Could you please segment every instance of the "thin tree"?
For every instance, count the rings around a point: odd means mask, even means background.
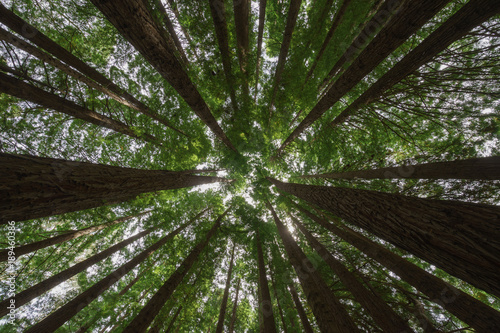
[[[249,24],[250,4],[250,0],[233,0],[233,5],[234,17],[236,29],[236,33],[237,49],[240,67],[240,70],[243,74],[245,78],[243,85],[243,88],[246,99],[249,97],[248,77],[247,65],[248,67],[249,45]]]
[[[295,287],[292,282],[288,287],[290,294],[291,295],[300,319],[305,333],[314,333],[306,313],[296,291]]]
[[[166,330],[165,329],[165,333],[168,333],[172,331],[174,323],[175,323],[183,307],[184,306],[180,306],[175,313]],[[160,332],[159,328],[158,327],[158,332]]]
[[[298,177],[300,178],[318,178],[341,179],[402,179],[406,178],[413,179],[460,179],[483,180],[500,180],[500,156],[476,158],[462,160],[458,160],[446,162],[437,162],[413,165],[405,165],[397,167],[390,167],[367,170],[350,171],[334,173],[328,173],[313,175],[306,175]]]
[[[320,328],[321,332],[335,332],[346,333],[359,332],[359,330],[349,315],[347,311],[327,285],[313,265],[295,241],[283,223],[282,223],[271,205],[267,203],[268,208],[271,212],[289,259],[296,272],[309,304]]]
[[[188,43],[192,48],[191,49],[192,53],[193,53],[195,58],[199,61],[199,58],[197,53],[197,49],[193,46],[194,44],[188,32],[181,23],[180,19],[180,15],[174,0],[168,0],[168,2],[172,11],[173,12],[176,19],[180,28]]]
[[[233,333],[234,332],[234,328],[236,321],[237,317],[238,301],[241,279],[239,278],[237,283],[235,299],[233,305],[231,319],[229,327],[229,333]]]
[[[172,22],[169,17],[165,7],[160,0],[156,0],[156,8],[160,11],[162,19],[164,24],[167,29],[168,34],[172,40],[178,53],[179,54],[183,64],[185,67],[189,65],[189,60],[188,60],[181,43]]]
[[[231,284],[231,276],[233,268],[234,262],[234,254],[236,246],[236,242],[235,244],[234,242],[231,254],[230,262],[227,274],[226,283],[224,292],[220,308],[218,321],[215,332],[218,333],[223,333],[225,315],[227,306],[229,293],[229,289]]]
[[[263,36],[266,11],[267,0],[259,0],[259,21],[258,30],[257,47],[256,64],[255,87],[255,92],[254,101],[256,101],[258,90],[258,86],[260,71],[262,48]]]
[[[278,309],[278,311],[283,326],[282,326],[284,333],[288,333],[287,325],[279,298],[275,278],[274,279],[275,274],[272,268],[272,264],[269,264],[269,270],[271,278],[271,282],[273,289],[274,298],[275,298]]]

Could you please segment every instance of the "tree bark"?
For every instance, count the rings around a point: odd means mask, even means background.
[[[151,211],[147,211],[142,213],[130,216],[123,217],[112,221],[95,226],[79,230],[71,231],[65,233],[57,236],[45,239],[44,240],[28,244],[14,248],[16,258],[22,255],[37,251],[38,250],[57,244],[77,238],[86,235],[123,222],[131,219],[137,217],[144,215]],[[9,250],[0,250],[0,262],[7,261],[8,259],[8,254]]]
[[[272,268],[271,264],[269,264],[269,269],[271,278],[271,282],[273,287],[274,298],[275,298],[281,320],[284,333],[288,333],[287,324],[285,321],[285,319],[283,311],[279,300],[276,284],[275,277],[274,279],[275,274]]]
[[[240,69],[244,76],[245,80],[243,86],[244,93],[247,99],[249,95],[248,78],[248,72],[247,72],[249,49],[249,24],[250,2],[249,0],[233,0],[233,6],[235,23],[238,54]]]
[[[307,257],[297,244],[287,229],[279,219],[269,202],[267,205],[273,216],[280,236],[290,261],[296,272],[308,302],[312,310],[321,331],[325,333],[334,332],[347,333],[360,332],[352,320],[344,307],[339,301],[335,295],[329,288]]]
[[[491,157],[474,158],[463,160],[458,160],[446,162],[436,162],[423,164],[399,166],[400,167],[390,167],[375,169],[322,174],[301,176],[300,178],[318,178],[341,179],[403,179],[407,178],[412,179],[459,179],[482,180],[500,180],[500,156],[493,156]]]
[[[241,280],[242,279],[238,279],[238,283],[237,284],[235,300],[233,305],[232,312],[231,320],[230,322],[229,333],[233,333],[234,332],[234,328],[237,316],[238,299]]]
[[[495,206],[455,201],[424,199],[374,191],[345,188],[284,183],[271,179],[269,180],[279,189],[316,205],[353,224],[358,226],[463,280],[489,293],[500,296],[500,273],[497,269],[500,265],[500,207]]]
[[[199,62],[199,58],[195,47],[194,46],[193,48],[194,44],[188,32],[181,23],[180,21],[180,17],[179,12],[175,3],[174,0],[168,0],[171,9],[178,23],[180,28],[189,44],[192,48],[192,53]]]
[[[182,62],[185,67],[189,65],[189,62],[183,48],[172,22],[169,17],[167,12],[161,1],[162,0],[156,0],[156,6],[161,13],[162,18],[163,22],[167,29],[167,31],[173,42],[179,55],[182,60]]]
[[[83,271],[97,263],[122,249],[128,245],[145,236],[157,228],[150,228],[135,235],[89,258],[61,272],[56,274],[49,278],[19,293],[14,296],[16,308],[18,308],[53,288],[77,274]],[[7,307],[10,303],[9,298],[0,303],[0,318],[6,315],[9,310]]]
[[[261,60],[262,48],[263,36],[266,10],[267,0],[259,0],[259,20],[258,31],[257,48],[256,65],[255,88],[255,92],[254,101],[256,101],[258,90],[258,86],[260,71]]]
[[[392,333],[409,332],[415,332],[409,326],[406,320],[402,319],[379,295],[365,288],[361,282],[357,280],[356,276],[352,273],[338,260],[331,255],[331,254],[294,216],[290,215],[291,219],[298,228],[303,233],[309,244],[321,257],[338,277],[347,290],[353,295],[355,300],[369,313],[379,327],[385,332]]]
[[[182,306],[180,306],[174,315],[174,316],[169,324],[169,325],[166,330],[165,333],[168,333],[172,331],[173,327],[174,324],[182,309]]]
[[[305,311],[299,298],[296,290],[293,284],[293,283],[289,285],[289,291],[291,295],[295,305],[295,307],[298,313],[305,333],[314,333],[308,318]]]
[[[256,229],[257,260],[258,264],[259,284],[259,313],[261,314],[263,323],[262,328],[262,333],[276,333],[276,326],[272,308],[272,303],[266,275],[266,271],[261,240],[259,231],[260,230]]]
[[[210,111],[206,103],[175,56],[173,52],[168,46],[153,18],[151,14],[147,9],[143,1],[139,0],[117,0],[113,1],[101,0],[92,0],[92,2],[106,17],[117,29],[144,57],[180,95],[193,110],[196,114],[214,133],[226,146],[235,151],[236,150],[219,125]]]
[[[478,332],[491,332],[500,326],[500,313],[492,308],[422,269],[414,264],[388,250],[382,246],[372,241],[366,237],[352,230],[345,226],[341,229],[294,203],[294,206],[307,216],[320,225],[342,239],[355,247],[396,274],[408,283],[427,296],[433,302],[439,305],[473,328]]]
[[[383,28],[366,48],[361,53],[321,99],[311,111],[283,143],[278,150],[277,155],[306,129],[336,103],[390,54],[406,41],[408,38],[427,22],[447,4],[450,0],[422,0],[417,2],[404,0],[391,0],[391,6],[397,8],[400,3],[403,3],[397,13],[392,18],[388,24]]]
[[[229,293],[229,290],[231,282],[231,276],[233,268],[234,259],[234,255],[236,244],[234,244],[232,250],[230,262],[227,275],[226,283],[223,297],[220,309],[218,321],[215,332],[218,333],[223,333],[225,315],[226,311]]]
[[[330,124],[332,128],[344,122],[364,106],[372,102],[383,94],[382,93],[422,66],[430,61],[454,42],[458,40],[468,33],[473,28],[480,25],[487,20],[500,12],[500,3],[496,0],[471,0],[449,19],[445,22],[419,45],[394,66],[390,70],[336,117]]]
[[[138,333],[145,332],[148,327],[177,287],[182,281],[185,276],[196,261],[200,254],[214,235],[221,224],[222,220],[227,214],[229,210],[228,209],[219,217],[204,239],[196,245],[187,257],[183,261],[177,269],[159,289],[127,327],[123,331],[123,333]]]
[[[196,176],[170,171],[124,168],[105,165],[23,155],[15,155],[0,153],[0,182],[2,186],[0,193],[1,200],[0,205],[0,224],[4,224],[8,221],[21,221],[55,215],[117,203],[132,199],[142,193],[187,187],[223,181],[228,181],[222,178],[206,176]]]

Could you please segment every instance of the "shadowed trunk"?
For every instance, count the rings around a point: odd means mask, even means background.
[[[313,26],[312,24],[312,32],[311,36],[315,37],[316,35],[320,33],[320,29],[324,26],[324,22],[328,15],[333,4],[333,0],[326,0],[326,1],[323,8],[319,9],[321,13],[319,18]],[[309,49],[312,43],[312,38],[310,38],[306,44],[305,49]]]
[[[445,162],[440,162],[394,167],[390,167],[368,170],[351,171],[335,173],[329,173],[314,175],[306,175],[298,178],[318,178],[341,179],[402,179],[406,178],[415,179],[460,179],[483,180],[500,180],[500,156],[493,156],[491,157],[476,158],[470,159]]]
[[[231,285],[231,276],[233,268],[234,260],[234,255],[236,244],[234,244],[232,249],[230,262],[227,275],[225,288],[223,297],[220,309],[218,321],[215,332],[218,333],[223,333],[225,315],[226,311],[229,293],[230,283]]]
[[[261,58],[262,49],[263,35],[265,19],[267,0],[259,0],[259,18],[258,33],[257,46],[256,65],[255,88],[255,92],[254,101],[256,101],[258,90],[258,84],[260,72]]]
[[[174,315],[169,325],[165,331],[165,333],[168,333],[172,331],[173,327],[174,324],[180,313],[182,309],[182,306],[180,306]],[[159,330],[158,331],[159,333]]]
[[[161,13],[162,18],[164,24],[167,29],[169,35],[172,40],[179,55],[182,60],[182,62],[185,67],[189,65],[189,62],[187,58],[181,43],[173,25],[172,21],[171,21],[165,8],[160,0],[156,0],[156,7]]]
[[[491,332],[500,326],[500,313],[492,308],[422,269],[414,264],[388,250],[382,246],[372,241],[366,237],[344,226],[342,229],[310,212],[294,203],[294,204],[300,211],[323,227],[361,251],[396,274],[408,283],[427,296],[433,302],[439,305],[479,332]]]
[[[230,322],[229,333],[233,333],[234,332],[234,328],[237,316],[238,299],[240,286],[241,281],[239,278],[237,284],[235,300],[233,305],[232,312],[231,320]]]
[[[305,333],[314,333],[308,318],[305,311],[299,298],[296,290],[293,284],[289,284],[289,290],[295,305],[295,307],[298,313]]]
[[[282,326],[284,333],[288,333],[287,325],[285,319],[278,295],[275,278],[274,279],[275,274],[273,270],[272,271],[272,266],[273,265],[269,264],[269,269],[271,278],[271,282],[273,287],[273,291],[274,297],[275,298],[278,309],[278,310],[282,324]]]
[[[194,186],[204,184],[227,181],[226,179],[207,176],[196,176],[170,171],[124,168],[105,165],[23,155],[13,155],[0,153],[0,182],[3,186],[0,190],[0,197],[4,198],[0,203],[0,223],[4,224],[8,221],[21,221],[55,215],[117,203],[130,200],[143,193]]]
[[[245,80],[243,86],[244,93],[247,99],[249,95],[248,78],[248,72],[247,72],[249,49],[249,24],[250,2],[249,0],[233,0],[234,15],[236,30],[237,48],[240,67],[241,72],[245,75]]]

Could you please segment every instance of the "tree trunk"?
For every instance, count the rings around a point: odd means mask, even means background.
[[[174,316],[171,321],[165,332],[166,333],[168,333],[172,331],[173,327],[174,324],[182,309],[182,306],[180,306],[174,315]]]
[[[183,48],[172,22],[169,17],[167,12],[161,1],[162,0],[156,0],[156,6],[160,12],[163,20],[163,22],[167,29],[169,35],[172,40],[179,55],[182,60],[183,65],[186,67],[189,65],[189,62]]]
[[[289,50],[291,42],[294,29],[301,6],[302,0],[291,0],[287,16],[287,21],[280,50],[278,61],[276,68],[274,79],[272,94],[269,106],[270,115],[271,114],[275,99],[279,86]]]
[[[333,120],[330,125],[334,127],[344,122],[361,108],[378,98],[388,89],[422,66],[430,61],[454,42],[458,40],[468,33],[473,28],[481,24],[500,12],[500,6],[498,0],[471,0],[449,19],[445,22],[413,50],[394,66],[381,78],[376,82]]]
[[[392,333],[409,332],[415,332],[409,326],[406,320],[403,319],[395,312],[391,308],[379,295],[366,289],[361,282],[357,280],[356,276],[352,273],[338,260],[332,256],[329,252],[294,216],[290,215],[291,219],[298,228],[303,233],[309,244],[321,257],[338,277],[347,290],[353,295],[355,300],[369,313],[379,327],[385,332]]]
[[[299,298],[296,290],[293,284],[293,283],[289,285],[289,290],[295,305],[295,307],[298,313],[305,333],[314,333],[308,318],[305,311]]]
[[[234,255],[236,244],[234,244],[232,250],[230,262],[227,275],[226,283],[223,297],[220,309],[218,321],[215,332],[218,333],[223,333],[225,315],[226,311],[229,293],[229,289],[231,284],[231,276],[233,268],[234,259]]]
[[[500,273],[498,269],[500,265],[500,207],[494,206],[455,201],[425,199],[366,190],[285,183],[268,178],[277,188],[320,207],[349,222],[364,229],[463,280],[489,293],[500,296]]]
[[[219,217],[204,239],[194,247],[190,253],[176,270],[141,310],[137,316],[132,321],[123,331],[123,333],[138,333],[145,332],[158,313],[177,287],[182,281],[185,276],[196,261],[200,254],[214,235],[221,224],[223,218],[225,217],[229,210],[228,209]]]
[[[367,170],[352,171],[301,176],[300,178],[318,178],[341,179],[402,179],[406,178],[413,179],[460,179],[483,180],[500,180],[500,156],[493,156],[491,157],[475,158],[463,160],[458,160],[446,162],[437,162],[422,164],[383,168]]]
[[[117,29],[144,57],[180,95],[193,110],[196,114],[214,133],[218,138],[232,150],[236,150],[213,116],[204,100],[175,56],[172,50],[169,48],[161,34],[160,29],[154,22],[152,15],[147,9],[143,1],[135,0],[117,0],[113,1],[101,0],[92,0],[92,2],[106,17]]]
[[[142,213],[130,216],[123,217],[103,224],[79,230],[72,231],[53,237],[36,242],[28,244],[14,248],[16,258],[22,255],[37,251],[38,250],[57,244],[77,238],[86,235],[123,222],[131,219],[137,217],[144,215],[151,211],[147,211]],[[8,259],[8,254],[9,250],[2,250],[0,253],[0,262],[7,261]]]
[[[16,308],[18,308],[27,303],[77,274],[83,271],[97,263],[122,249],[128,245],[145,236],[157,228],[151,228],[141,232],[111,247],[61,272],[56,274],[45,280],[17,294],[14,296]],[[10,303],[8,298],[0,303],[0,318],[7,314],[9,310],[7,307]]]
[[[232,312],[231,320],[230,322],[229,333],[233,333],[234,332],[234,328],[237,316],[238,299],[241,280],[242,279],[238,279],[238,283],[237,284],[235,300],[233,305]]]
[[[192,48],[192,52],[197,61],[199,61],[199,59],[198,55],[196,51],[196,47],[192,47],[194,46],[194,44],[189,34],[180,21],[180,17],[179,12],[175,3],[174,0],[168,0],[171,9],[178,23],[180,28],[189,44]]]
[[[0,195],[3,199],[0,203],[0,223],[4,225],[8,221],[21,221],[55,215],[117,203],[132,199],[141,193],[180,188],[228,180],[215,177],[189,175],[170,171],[154,170],[144,170],[103,165],[24,155],[13,155],[0,153],[0,182],[3,186],[0,190]]]
[[[262,333],[276,333],[276,326],[272,307],[272,303],[266,275],[266,271],[263,252],[261,239],[259,231],[257,226],[256,233],[257,259],[258,264],[259,284],[259,313],[261,314],[263,323],[262,328]]]
[[[328,15],[333,4],[333,0],[326,0],[324,5],[323,8],[319,9],[321,13],[319,18],[312,27],[311,31],[312,31],[311,35],[314,39],[320,32],[321,28],[323,28],[325,19],[326,19]],[[309,39],[306,44],[305,49],[310,49],[310,47],[312,43],[312,38],[309,38]],[[314,8],[314,3],[313,6]]]
[[[390,54],[406,41],[413,34],[417,31],[449,2],[449,0],[422,0],[417,2],[401,0],[390,1],[392,7],[398,7],[399,3],[403,2],[400,8],[390,21],[377,35],[373,40],[361,53],[328,91],[325,95],[282,144],[277,153],[278,156],[284,148],[296,138],[306,129],[336,103]]]
[[[427,296],[432,302],[436,303],[479,332],[491,332],[496,330],[500,325],[500,313],[490,307],[422,269],[414,264],[388,250],[382,246],[374,242],[362,235],[353,231],[345,226],[341,229],[321,218],[313,214],[302,207],[294,204],[300,211],[326,229],[358,249],[396,274],[408,283]]]
[[[322,333],[334,332],[347,333],[359,332],[359,331],[344,307],[339,301],[335,295],[329,288],[311,262],[297,244],[287,229],[279,219],[271,205],[268,202],[268,207],[272,214],[274,219],[280,236],[290,261],[296,272],[309,304],[313,312]]]
[[[283,311],[279,300],[276,284],[275,277],[274,279],[275,274],[272,268],[271,264],[269,264],[269,269],[271,278],[271,282],[273,287],[274,298],[275,298],[281,320],[284,333],[288,333],[287,324],[285,321],[285,319]]]
[[[249,24],[250,2],[249,0],[233,0],[234,20],[235,18],[236,34],[237,44],[239,63],[241,72],[245,75],[245,80],[243,86],[244,94],[247,99],[249,95],[248,78],[248,72],[247,72],[249,49]]]
[[[255,92],[254,101],[256,101],[258,90],[258,86],[260,70],[262,49],[263,35],[265,19],[267,0],[259,0],[259,20],[258,31],[257,48],[256,65],[255,88]]]

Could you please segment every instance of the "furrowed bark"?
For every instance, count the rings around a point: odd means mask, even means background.
[[[247,72],[249,49],[249,24],[250,2],[249,0],[233,0],[234,15],[236,30],[236,34],[238,54],[239,62],[241,72],[245,75],[245,80],[243,86],[244,93],[247,99],[249,95],[248,78],[248,72]]]
[[[369,257],[386,267],[422,293],[429,297],[429,299],[472,327],[478,332],[491,332],[500,326],[500,313],[494,309],[449,284],[369,239],[345,226],[340,228],[300,206],[292,202],[302,213],[323,227],[361,251]]]
[[[229,293],[229,290],[231,282],[231,276],[233,268],[234,259],[234,255],[236,244],[234,244],[232,249],[230,262],[227,275],[226,284],[222,301],[220,309],[218,321],[215,332],[218,333],[223,333],[225,315],[226,311]]]
[[[233,305],[231,319],[228,333],[232,333],[234,332],[234,328],[237,316],[238,299],[240,286],[241,281],[239,278],[237,284],[235,300]]]
[[[123,333],[140,333],[145,332],[158,313],[188,272],[210,240],[214,235],[221,224],[222,220],[230,210],[228,209],[219,217],[205,237],[201,242],[197,244],[177,269],[154,295],[127,327],[123,331]]]
[[[256,101],[258,90],[258,84],[260,72],[261,57],[264,26],[266,10],[267,0],[259,0],[259,22],[258,29],[257,50],[256,71],[255,88],[255,92],[254,101]]]
[[[272,214],[282,241],[291,263],[297,273],[300,283],[319,326],[321,331],[325,333],[334,332],[348,333],[359,332],[357,327],[352,320],[344,307],[340,302],[321,277],[318,272],[297,244],[287,229],[279,219],[271,205],[267,203],[268,208]]]
[[[428,62],[454,42],[458,40],[468,33],[473,28],[481,24],[500,12],[500,3],[496,0],[471,0],[449,19],[445,22],[419,45],[394,66],[382,77],[336,117],[330,124],[332,128],[344,122],[351,116],[357,112],[364,106],[372,102],[383,94],[385,91]]]
[[[289,291],[291,295],[300,319],[305,333],[314,333],[308,318],[300,300],[294,285],[290,283],[289,287]]]
[[[390,167],[368,170],[351,171],[335,173],[329,173],[314,175],[306,175],[298,178],[318,178],[341,179],[403,179],[407,178],[412,179],[459,179],[482,180],[500,180],[500,156],[487,157],[445,162],[437,162],[422,164],[401,166],[397,167]]]
[[[224,144],[236,152],[236,150],[213,116],[206,103],[175,56],[173,52],[168,46],[153,18],[151,14],[147,9],[143,1],[133,0],[117,0],[113,1],[101,0],[92,0],[92,2],[118,30],[136,49],[162,76],[179,94],[186,102],[200,119],[205,123]]]
[[[389,0],[395,8],[402,2],[400,9],[393,16],[389,22],[377,35],[346,70],[304,119],[282,144],[277,153],[278,156],[285,147],[298,137],[301,133],[317,120],[343,96],[347,93],[389,55],[401,45],[414,33],[443,8],[450,0],[422,0],[417,2],[401,0]]]
[[[217,177],[189,175],[170,171],[154,170],[145,170],[116,167],[112,166],[24,155],[15,155],[0,153],[0,182],[3,186],[0,190],[0,195],[3,199],[0,203],[0,224],[4,224],[8,221],[21,221],[55,215],[117,203],[130,200],[143,193],[187,187],[217,182],[224,182],[229,180]]]

